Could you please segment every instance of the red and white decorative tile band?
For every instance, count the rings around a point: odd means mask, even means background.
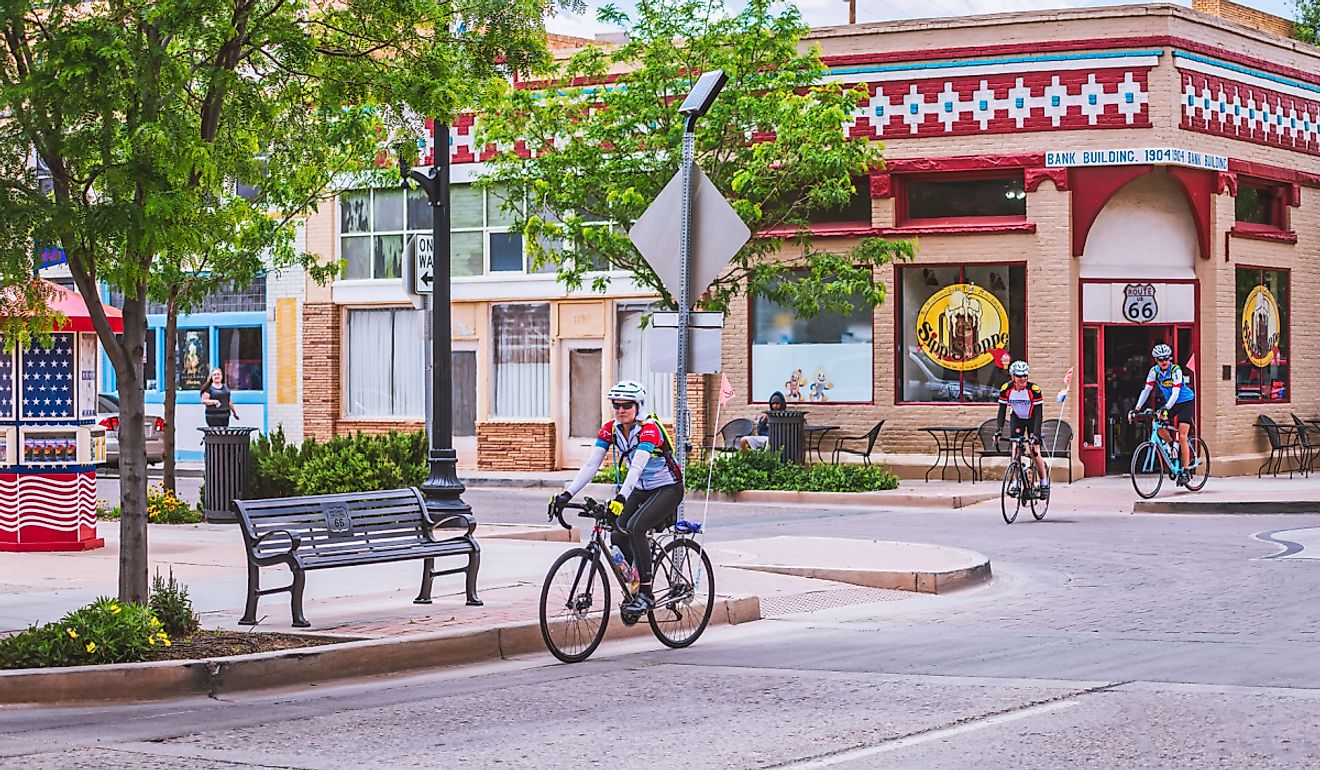
[[[1320,155],[1320,87],[1191,54],[1176,54],[1175,59],[1182,81],[1182,125],[1184,129]]]

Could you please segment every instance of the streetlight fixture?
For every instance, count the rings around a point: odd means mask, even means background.
[[[427,169],[409,169],[400,157],[400,171],[403,185],[407,187],[410,179],[426,193],[432,213],[433,292],[430,296],[431,324],[431,427],[428,477],[421,489],[431,521],[437,524],[453,518],[472,519],[471,507],[460,497],[466,489],[456,475],[457,458],[453,446],[452,407],[451,296],[450,267],[451,254],[450,157],[447,141],[441,142],[440,137],[449,138],[449,125],[432,121],[433,165]],[[482,605],[469,594],[468,605]],[[474,560],[479,559],[479,552],[473,555]],[[429,605],[430,600],[417,601]]]

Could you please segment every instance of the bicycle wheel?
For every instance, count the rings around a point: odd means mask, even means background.
[[[1196,436],[1189,439],[1192,460],[1192,464],[1189,470],[1189,480],[1185,487],[1192,491],[1198,491],[1204,487],[1210,476],[1210,453],[1208,447],[1200,437]]]
[[[1147,441],[1139,445],[1133,454],[1130,467],[1130,475],[1134,488],[1139,496],[1144,499],[1149,499],[1157,494],[1164,480],[1165,468],[1163,460],[1158,449],[1154,443]]]
[[[1001,489],[1001,512],[1006,523],[1010,524],[1014,522],[1021,507],[1023,490],[1025,481],[1020,463],[1015,460],[1011,460],[1005,471]],[[1010,487],[1015,490],[1010,494]]]
[[[546,577],[541,594],[539,613],[541,633],[548,649],[558,659],[567,663],[581,662],[591,655],[604,637],[609,618],[610,595],[605,566],[586,548],[576,548],[565,552],[555,561]]]
[[[1029,473],[1029,477],[1032,493],[1029,499],[1031,511],[1035,520],[1039,521],[1044,519],[1048,510],[1050,498],[1048,495],[1044,496],[1039,495],[1037,488],[1041,480],[1036,470],[1033,461]]]
[[[647,616],[654,635],[669,648],[681,648],[692,644],[703,632],[712,614],[715,597],[713,571],[708,557],[698,544],[688,538],[678,538],[663,547],[659,560],[655,563],[654,586],[656,606]]]

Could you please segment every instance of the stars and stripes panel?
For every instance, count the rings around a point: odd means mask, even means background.
[[[3,349],[4,339],[0,336],[0,420],[14,420],[14,407],[15,385],[13,377],[14,371],[14,352],[5,353]]]
[[[74,417],[74,395],[73,334],[54,334],[54,345],[48,349],[36,344],[22,353],[24,361],[19,387],[23,418],[69,419]]]
[[[96,536],[95,493],[95,474],[91,472],[49,474],[0,474],[0,550],[80,550],[98,546],[102,543]]]

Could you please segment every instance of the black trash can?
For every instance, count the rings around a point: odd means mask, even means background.
[[[806,411],[767,411],[768,442],[771,449],[778,451],[784,462],[802,465],[805,461],[805,435],[804,430]]]
[[[250,448],[250,434],[257,428],[249,427],[199,427],[203,433],[205,467],[204,480],[203,514],[205,521],[212,523],[230,523],[238,521],[231,506],[233,499],[242,499],[246,493],[249,476]]]

